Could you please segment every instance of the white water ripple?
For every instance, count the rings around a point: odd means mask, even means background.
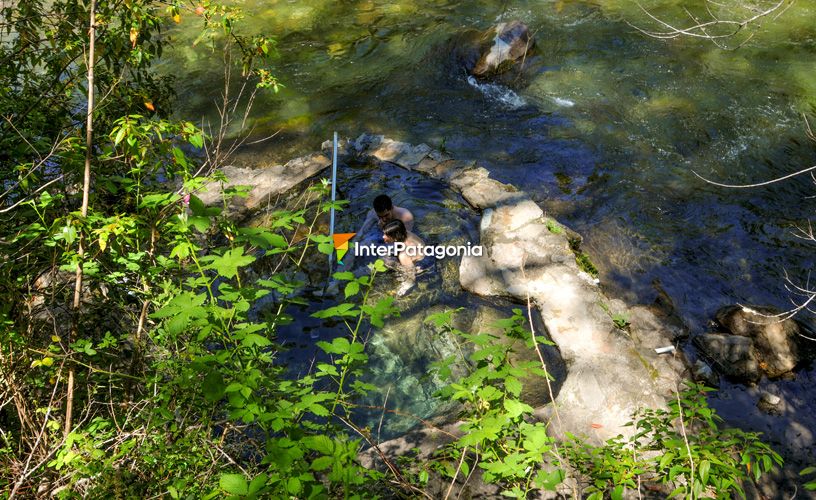
[[[467,80],[470,85],[477,89],[483,94],[490,99],[498,102],[512,109],[516,109],[525,106],[527,103],[523,98],[508,88],[494,83],[480,83],[472,76],[468,76]]]

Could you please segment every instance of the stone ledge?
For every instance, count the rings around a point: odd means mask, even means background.
[[[251,188],[247,197],[233,197],[228,208],[233,216],[241,216],[252,210],[260,208],[269,202],[272,197],[285,193],[305,180],[317,174],[331,165],[331,159],[322,154],[316,153],[294,159],[283,165],[279,165],[258,169],[246,168],[231,166],[225,166],[220,169],[228,179],[227,183],[211,182],[205,185],[201,191],[195,193],[205,205],[216,205],[221,203],[223,190],[239,186],[247,186]]]
[[[566,379],[556,399],[556,405],[563,416],[557,436],[567,432],[587,436],[595,445],[619,434],[630,435],[633,428],[623,426],[636,408],[646,405],[654,407],[663,406],[686,372],[685,362],[678,352],[671,363],[651,354],[640,344],[645,341],[649,345],[671,345],[677,335],[669,328],[645,331],[632,327],[641,334],[630,337],[613,326],[608,305],[605,310],[601,305],[609,301],[595,284],[577,267],[569,239],[580,241],[580,236],[567,228],[558,234],[551,232],[544,219],[544,212],[525,192],[490,178],[489,172],[475,163],[452,159],[423,145],[417,146],[365,134],[354,142],[360,161],[387,160],[446,182],[473,206],[483,211],[480,227],[480,243],[486,248],[483,257],[466,257],[459,263],[460,283],[464,289],[481,296],[504,296],[534,303],[551,338],[556,342],[568,367]],[[646,308],[637,309],[637,320],[651,326],[662,324],[660,320]],[[629,308],[617,302],[615,312],[625,313]]]

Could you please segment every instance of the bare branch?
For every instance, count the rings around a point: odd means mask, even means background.
[[[702,180],[708,183],[719,187],[732,188],[752,188],[764,186],[772,184],[795,177],[802,174],[816,170],[816,165],[809,167],[790,174],[759,183],[739,185],[719,183],[708,179],[702,176],[695,171],[692,171],[693,174]]]
[[[644,12],[647,17],[661,27],[657,29],[647,29],[626,21],[629,26],[650,37],[660,39],[672,39],[682,37],[688,37],[709,40],[722,49],[733,50],[740,47],[753,37],[753,33],[750,34],[735,47],[728,47],[722,42],[734,37],[747,27],[751,25],[757,25],[760,19],[774,14],[773,20],[777,19],[792,6],[795,0],[780,0],[767,8],[753,8],[748,5],[738,5],[741,8],[746,10],[752,14],[740,19],[724,19],[719,16],[711,9],[711,5],[724,8],[723,4],[710,1],[706,2],[705,8],[710,20],[703,20],[693,15],[689,10],[684,7],[685,12],[691,19],[693,24],[687,27],[679,27],[670,23],[654,14],[638,2],[638,7]],[[717,33],[713,32],[715,28]]]

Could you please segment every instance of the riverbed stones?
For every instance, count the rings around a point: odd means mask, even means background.
[[[698,359],[695,362],[692,369],[692,374],[695,381],[701,382],[710,387],[715,388],[719,386],[719,376],[708,364],[703,361]]]
[[[414,167],[420,163],[431,149],[428,145],[422,144],[415,146],[410,146],[406,147],[404,143],[397,143],[393,140],[391,144],[385,144],[372,154],[382,161],[390,161],[406,168],[410,168]]]
[[[408,169],[412,169],[418,165],[429,154],[431,150],[430,146],[423,144],[415,145],[379,136],[369,136],[367,145],[365,143],[366,137],[357,142],[359,151],[364,151],[370,156],[380,161],[387,161]]]
[[[766,307],[753,307],[729,306],[718,311],[716,315],[716,321],[724,329],[734,335],[750,339],[752,343],[757,362],[768,377],[774,378],[792,370],[803,360],[800,350],[800,342],[801,336],[800,325],[793,319],[783,319],[778,310]]]
[[[755,383],[764,375],[770,378],[776,378],[788,375],[798,366],[814,357],[804,333],[804,327],[791,318],[784,319],[777,309],[759,306],[747,307],[736,305],[722,308],[716,313],[716,324],[723,331],[708,333],[695,337],[694,341],[711,361],[714,368],[724,375],[738,382],[747,383]]]
[[[761,375],[760,364],[753,343],[750,338],[736,335],[709,333],[694,337],[694,342],[700,349],[712,362],[717,371],[730,378],[741,382],[752,383],[758,381]]]
[[[492,43],[482,53],[478,61],[471,71],[472,75],[479,77],[488,77],[505,71],[515,63],[525,58],[528,52],[535,44],[527,26],[522,22],[515,20],[507,23],[500,23],[486,32],[483,38],[488,39],[492,38]]]

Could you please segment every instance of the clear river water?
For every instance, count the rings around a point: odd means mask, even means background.
[[[816,117],[816,0],[798,0],[777,19],[765,18],[758,27],[727,41],[734,50],[725,50],[708,41],[688,38],[661,40],[642,35],[632,25],[654,29],[656,25],[634,0],[588,1],[507,1],[253,0],[242,2],[248,29],[275,37],[278,52],[271,69],[285,87],[258,96],[250,117],[258,138],[280,130],[278,136],[241,157],[243,162],[262,164],[287,159],[316,150],[335,131],[352,138],[366,131],[443,149],[456,158],[478,160],[494,177],[528,191],[547,212],[584,236],[584,247],[600,271],[600,282],[609,292],[633,302],[651,303],[662,287],[693,334],[703,332],[718,308],[735,303],[791,306],[785,278],[804,285],[814,264],[814,245],[795,237],[792,230],[812,216],[816,186],[808,175],[756,189],[728,189],[703,182],[695,173],[717,182],[739,184],[760,182],[816,164],[816,144],[807,140],[804,116]],[[537,43],[524,68],[499,84],[468,79],[453,48],[471,30],[484,30],[498,22],[517,19],[527,24]],[[164,61],[176,76],[182,116],[210,116],[223,83],[219,53],[193,44],[195,18],[170,34],[181,43]],[[733,387],[718,403],[733,422],[758,410]],[[648,2],[640,5],[678,26],[691,23],[680,2]],[[807,390],[800,383],[787,390],[800,399]],[[801,374],[802,383],[816,378],[812,369]],[[761,416],[757,431],[774,426]],[[775,440],[786,440],[784,428]],[[736,16],[748,12],[734,7]]]

